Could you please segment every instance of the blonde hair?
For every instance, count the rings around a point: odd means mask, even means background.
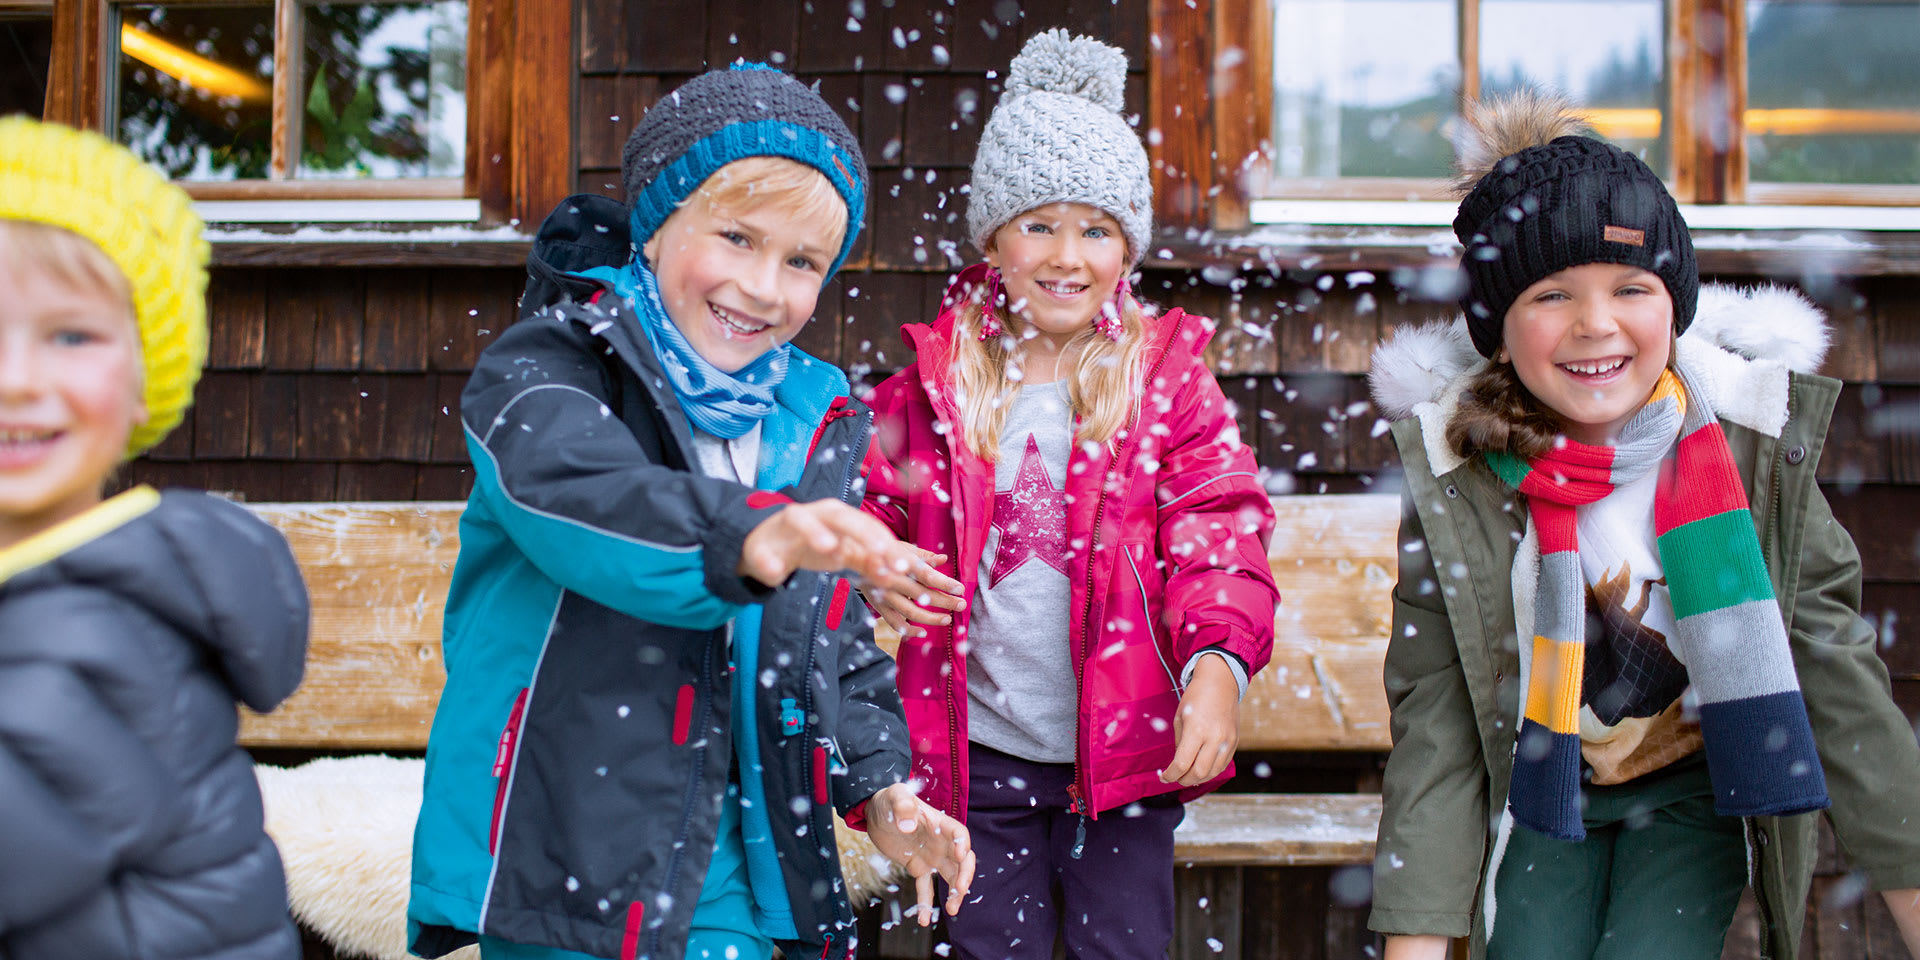
[[[1142,392],[1140,362],[1147,339],[1146,314],[1137,300],[1128,294],[1120,307],[1123,335],[1112,341],[1090,324],[1067,343],[1062,355],[1074,357],[1068,378],[1069,404],[1079,421],[1076,439],[1104,444],[1113,440],[1137,412]],[[985,311],[986,289],[978,289],[957,308],[952,366],[966,447],[988,462],[998,462],[1000,436],[1009,409],[1024,384],[1007,376],[1008,364],[1021,352],[1023,321],[1002,308],[994,311],[1004,334],[983,341],[978,337]]]
[[[825,175],[810,166],[783,157],[755,156],[727,163],[712,174],[693,193],[715,210],[741,213],[764,208],[773,210],[795,221],[830,225],[830,242],[825,244],[828,254],[837,255],[846,236],[849,214],[846,202]]]
[[[0,259],[12,264],[16,270],[38,272],[73,290],[100,290],[117,302],[125,304],[130,319],[136,322],[130,281],[110,257],[93,242],[67,229],[39,222],[0,218]]]

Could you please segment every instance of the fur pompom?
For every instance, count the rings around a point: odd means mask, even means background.
[[[1412,414],[1413,407],[1441,396],[1447,385],[1481,360],[1472,344],[1463,319],[1437,320],[1417,326],[1402,327],[1390,338],[1374,349],[1368,376],[1370,389],[1375,406],[1388,420],[1400,420]]]
[[[1523,89],[1510,94],[1466,103],[1463,110],[1463,125],[1456,144],[1459,168],[1456,184],[1462,194],[1466,193],[1502,159],[1531,147],[1543,145],[1565,135],[1593,135],[1584,120],[1572,112],[1572,105],[1565,97],[1529,89]]]
[[[1820,366],[1830,345],[1831,331],[1822,312],[1795,289],[1768,284],[1745,289],[1711,283],[1702,287],[1695,318],[1686,334],[1752,359],[1777,360],[1796,372],[1811,373]]]
[[[1004,95],[1009,98],[1042,91],[1078,96],[1115,113],[1123,112],[1127,65],[1125,54],[1117,48],[1088,37],[1074,37],[1067,30],[1056,28],[1035,35],[1028,40],[1021,52],[1010,64]]]

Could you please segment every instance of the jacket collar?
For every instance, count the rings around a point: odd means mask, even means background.
[[[958,309],[976,285],[984,284],[990,266],[979,262],[964,269],[949,279],[936,319],[930,324],[914,323],[901,326],[902,339],[915,351],[917,371],[921,386],[943,418],[957,423],[958,413],[951,373],[951,361],[958,325]],[[1216,328],[1214,320],[1185,314],[1176,308],[1146,318],[1150,341],[1140,361],[1143,375],[1171,351],[1179,351],[1172,359],[1200,358]]]
[[[1831,340],[1825,315],[1795,290],[1769,285],[1745,288],[1710,283],[1702,287],[1695,320],[1678,340],[1678,361],[1719,417],[1772,437],[1778,437],[1788,420],[1789,373],[1812,373],[1823,360]],[[1368,380],[1376,407],[1391,420],[1418,418],[1433,476],[1449,473],[1466,462],[1445,443],[1445,429],[1469,380],[1488,365],[1473,348],[1462,317],[1404,328],[1374,351]]]

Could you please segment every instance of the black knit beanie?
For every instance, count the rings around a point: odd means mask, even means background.
[[[1452,228],[1463,245],[1462,268],[1468,282],[1462,304],[1473,343],[1482,356],[1491,357],[1501,344],[1505,315],[1516,297],[1532,283],[1568,267],[1597,262],[1635,265],[1660,276],[1673,300],[1676,336],[1693,321],[1700,281],[1690,235],[1676,204],[1657,175],[1637,157],[1608,143],[1582,136],[1562,136],[1547,143],[1529,147],[1496,161],[1462,202]]]

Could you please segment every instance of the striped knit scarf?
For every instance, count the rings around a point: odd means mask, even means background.
[[[1663,373],[1646,406],[1626,424],[1616,446],[1594,446],[1566,440],[1529,463],[1504,452],[1485,455],[1494,472],[1525,496],[1540,552],[1536,605],[1522,723],[1516,747],[1508,804],[1516,822],[1556,839],[1582,840],[1579,716],[1582,704],[1586,604],[1575,509],[1660,468],[1654,511],[1656,545],[1668,582],[1677,627],[1671,650],[1684,665],[1699,703],[1700,722],[1718,813],[1728,816],[1779,815],[1825,808],[1828,804],[1824,780],[1782,622],[1738,471],[1716,416],[1673,371]]]

